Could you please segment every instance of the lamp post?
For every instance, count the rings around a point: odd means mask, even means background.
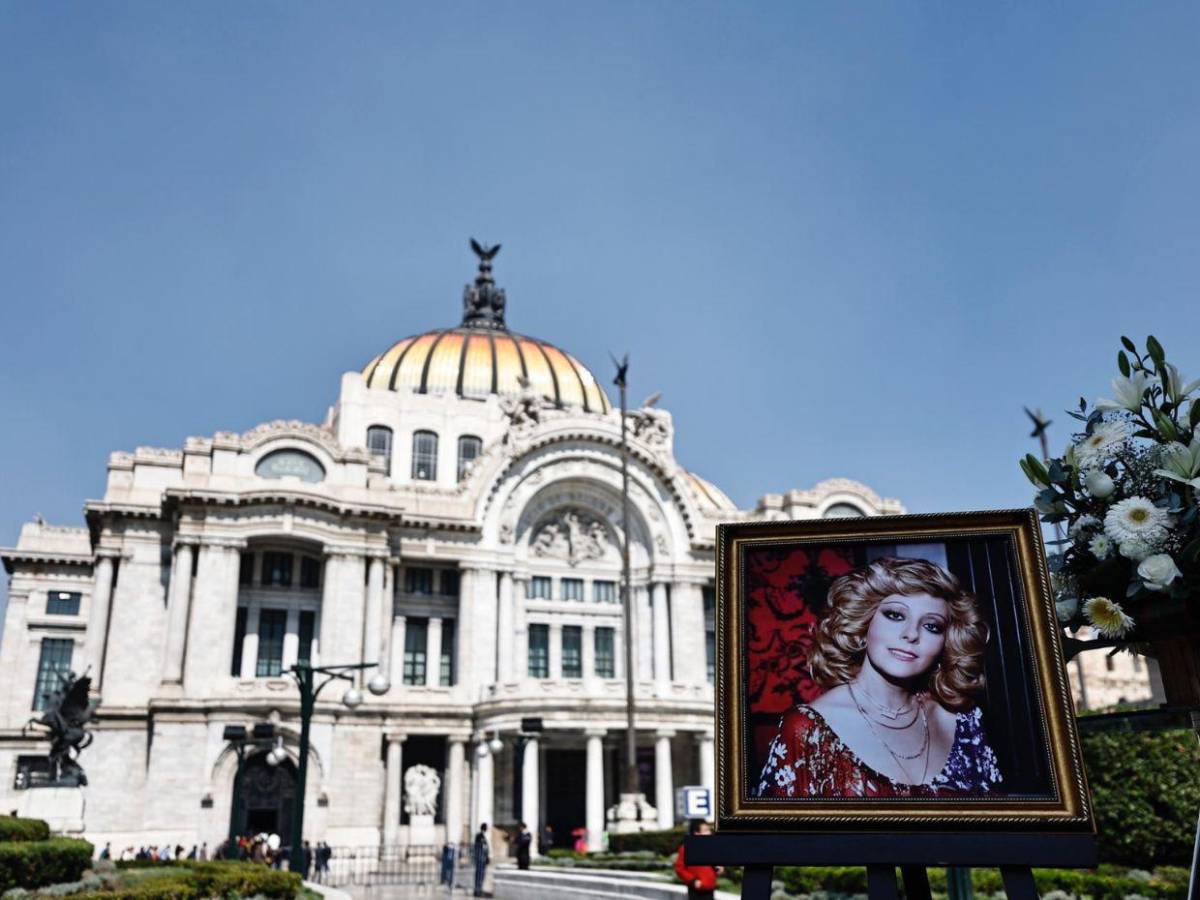
[[[252,732],[248,735],[245,725],[226,725],[223,731],[223,739],[229,743],[236,756],[236,764],[232,788],[231,812],[226,847],[226,858],[236,859],[237,849],[238,827],[242,800],[241,795],[241,784],[247,746],[258,746],[273,743],[275,739],[275,726],[268,722],[254,723]],[[277,758],[273,758],[274,750],[268,756],[268,761],[274,766]]]
[[[310,724],[318,696],[327,685],[336,680],[348,681],[352,684],[343,694],[342,703],[352,710],[363,703],[363,695],[353,684],[355,679],[352,673],[376,667],[379,663],[366,663],[315,667],[307,662],[300,662],[290,668],[289,673],[299,686],[301,729],[298,752],[299,758],[289,849],[289,869],[300,872],[306,782],[310,741]],[[372,694],[381,695],[390,690],[390,683],[384,675],[376,674],[366,686]]]
[[[630,549],[631,512],[630,505],[628,463],[629,453],[627,431],[626,389],[629,358],[626,353],[621,361],[613,360],[617,369],[614,384],[619,388],[621,421],[622,517],[622,591],[626,693],[626,745],[625,794],[632,795],[639,794],[636,742],[634,677],[633,666]]]

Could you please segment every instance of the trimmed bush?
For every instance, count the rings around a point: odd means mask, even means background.
[[[44,820],[7,816],[0,816],[0,842],[35,841],[42,841],[48,839],[51,834],[48,825]]]
[[[84,870],[90,866],[94,847],[86,841],[68,838],[54,838],[49,840],[0,842],[0,894],[13,887],[34,888],[56,883],[78,881]]]
[[[213,897],[261,897],[276,900],[293,900],[301,891],[301,879],[299,874],[269,868],[260,864],[245,862],[162,861],[149,865],[123,866],[125,883],[119,886],[71,893],[71,900],[196,900]]]
[[[682,827],[668,830],[648,831],[634,833],[609,835],[609,850],[613,853],[648,851],[664,856],[676,853],[686,834]]]

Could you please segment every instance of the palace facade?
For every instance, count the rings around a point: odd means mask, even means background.
[[[84,528],[27,523],[16,546],[0,550],[11,584],[0,658],[0,808],[43,816],[102,845],[219,843],[230,827],[287,835],[297,751],[299,702],[289,666],[377,662],[391,689],[348,709],[337,683],[322,693],[313,721],[306,796],[305,836],[343,846],[410,841],[402,773],[423,764],[441,775],[434,840],[467,840],[480,822],[511,824],[519,810],[536,834],[547,823],[561,845],[582,827],[595,848],[619,794],[627,676],[635,683],[641,783],[660,827],[673,825],[676,787],[713,784],[714,530],[719,521],[901,513],[904,507],[853,481],[838,479],[762,499],[754,510],[740,510],[720,489],[678,464],[671,415],[651,404],[629,412],[631,516],[622,514],[621,417],[599,379],[574,357],[549,343],[511,332],[485,250],[477,279],[465,291],[461,324],[403,339],[342,379],[337,400],[324,422],[274,421],[245,432],[188,438],[183,447],[111,453],[103,499],[86,502]],[[80,757],[91,784],[77,789],[28,788],[45,764],[46,743],[21,728],[43,706],[60,673],[87,670],[100,700],[94,742]],[[245,764],[243,809],[231,809],[235,753],[222,737],[225,726],[274,722],[286,761],[270,767],[263,746]],[[620,598],[621,546],[629,537],[634,627],[625,634]],[[544,730],[525,737],[521,777],[514,771],[522,719],[540,718]],[[633,671],[624,668],[625,641],[633,642]]]

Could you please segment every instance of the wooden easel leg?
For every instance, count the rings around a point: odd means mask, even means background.
[[[743,900],[769,900],[771,893],[771,884],[773,872],[773,866],[746,866],[743,871],[742,894]]]
[[[869,900],[898,900],[899,895],[895,875],[895,867],[891,865],[868,865],[867,869],[868,881],[868,894]]]
[[[927,872],[924,866],[910,865],[901,866],[901,872],[907,900],[932,900],[930,887]]]
[[[1031,868],[1024,866],[1001,866],[1000,871],[1008,900],[1038,900],[1038,895]]]

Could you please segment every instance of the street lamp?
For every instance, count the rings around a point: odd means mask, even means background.
[[[296,682],[300,692],[300,708],[301,728],[298,752],[299,760],[290,838],[289,867],[292,871],[300,871],[306,782],[310,741],[310,725],[316,701],[321,691],[334,680],[350,681],[351,687],[342,695],[342,703],[351,710],[361,705],[364,699],[362,692],[353,686],[355,672],[377,667],[379,663],[366,663],[315,667],[307,662],[300,662],[289,669],[289,673]],[[390,688],[389,680],[381,673],[374,675],[367,686],[369,691],[376,696],[386,693]],[[325,677],[318,682],[318,676]]]
[[[252,732],[248,733],[245,725],[225,725],[222,737],[234,751],[236,758],[236,764],[232,789],[232,806],[226,846],[226,857],[232,859],[236,858],[238,830],[241,802],[241,784],[247,746],[253,747],[271,743],[275,740],[275,725],[269,722],[254,723]],[[268,755],[268,761],[271,765],[271,756],[278,751],[273,749]]]

